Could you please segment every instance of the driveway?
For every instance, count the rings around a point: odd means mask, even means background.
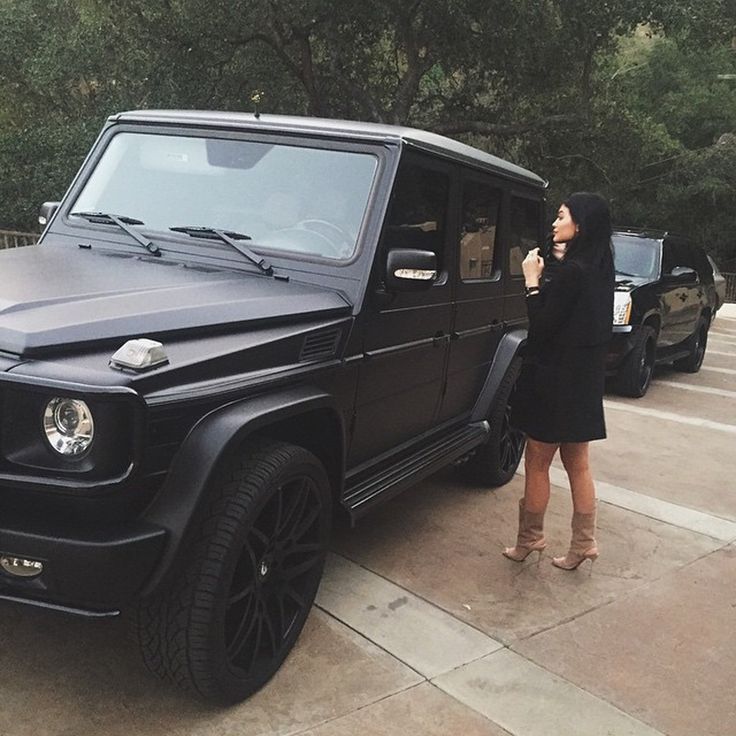
[[[2,603],[0,639],[4,677],[0,686],[0,735],[137,735],[274,734],[391,736],[399,734],[517,736],[629,735],[726,736],[736,734],[736,638],[732,635],[736,613],[736,310],[715,320],[703,370],[694,376],[661,369],[645,399],[606,398],[609,439],[593,446],[593,469],[598,483],[600,560],[573,573],[552,568],[549,555],[517,565],[500,556],[502,545],[513,543],[522,476],[493,493],[461,483],[450,468],[413,488],[353,529],[339,528],[317,605],[295,650],[270,684],[247,703],[222,711],[193,702],[148,677],[126,637],[125,622],[82,621]],[[568,542],[571,505],[563,471],[553,469],[554,488],[546,525],[551,552],[563,553]]]

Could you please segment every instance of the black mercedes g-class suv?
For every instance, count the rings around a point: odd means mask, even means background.
[[[677,370],[695,373],[700,369],[705,354],[708,332],[718,307],[712,268],[704,250],[671,233],[619,228],[613,235],[616,275],[613,337],[607,363],[608,372],[613,378],[615,389],[624,396],[641,397],[647,392],[656,363],[672,363]]]
[[[512,478],[525,438],[508,426],[507,407],[526,330],[521,258],[542,237],[545,182],[532,173],[465,145],[422,131],[357,123],[231,113],[144,111],[111,116],[62,202],[44,204],[41,215],[48,223],[38,245],[0,255],[0,598],[98,617],[130,610],[144,659],[152,672],[216,702],[235,702],[251,694],[273,675],[297,639],[320,582],[333,514],[341,510],[353,519],[450,462],[485,486],[501,485]]]

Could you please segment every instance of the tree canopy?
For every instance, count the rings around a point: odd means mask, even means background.
[[[724,78],[736,72],[736,9],[730,0],[340,0],[233,0],[225,4],[199,0],[0,0],[0,227],[32,227],[40,201],[61,197],[107,115],[124,109],[160,107],[253,110],[255,93],[262,111],[368,120],[419,127],[454,136],[530,168],[550,181],[550,204],[572,190],[593,189],[609,197],[619,223],[681,230],[707,246],[721,262],[736,259],[736,227],[733,137],[736,132],[736,80]]]

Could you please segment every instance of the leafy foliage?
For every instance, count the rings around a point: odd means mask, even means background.
[[[349,118],[423,127],[461,138],[535,170],[550,181],[550,204],[572,190],[595,189],[610,197],[619,223],[676,227],[704,242],[721,258],[736,258],[735,216],[723,204],[733,192],[730,145],[715,143],[736,128],[736,82],[718,79],[719,74],[736,73],[736,55],[731,46],[736,13],[732,0],[406,0],[233,0],[227,3],[185,0],[0,0],[0,226],[32,227],[39,201],[61,197],[106,116],[121,109],[161,107],[252,110],[256,90],[263,111]]]

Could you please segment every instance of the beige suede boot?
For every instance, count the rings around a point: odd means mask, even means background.
[[[585,514],[574,512],[572,519],[572,538],[570,548],[566,556],[553,558],[552,564],[562,569],[573,570],[586,560],[595,561],[599,555],[595,538],[596,520],[595,510],[593,513]]]
[[[516,546],[505,548],[502,554],[513,561],[520,562],[524,561],[531,552],[537,551],[540,559],[543,551],[546,547],[543,530],[544,513],[535,513],[527,512],[524,507],[524,499],[519,500],[519,525]]]

